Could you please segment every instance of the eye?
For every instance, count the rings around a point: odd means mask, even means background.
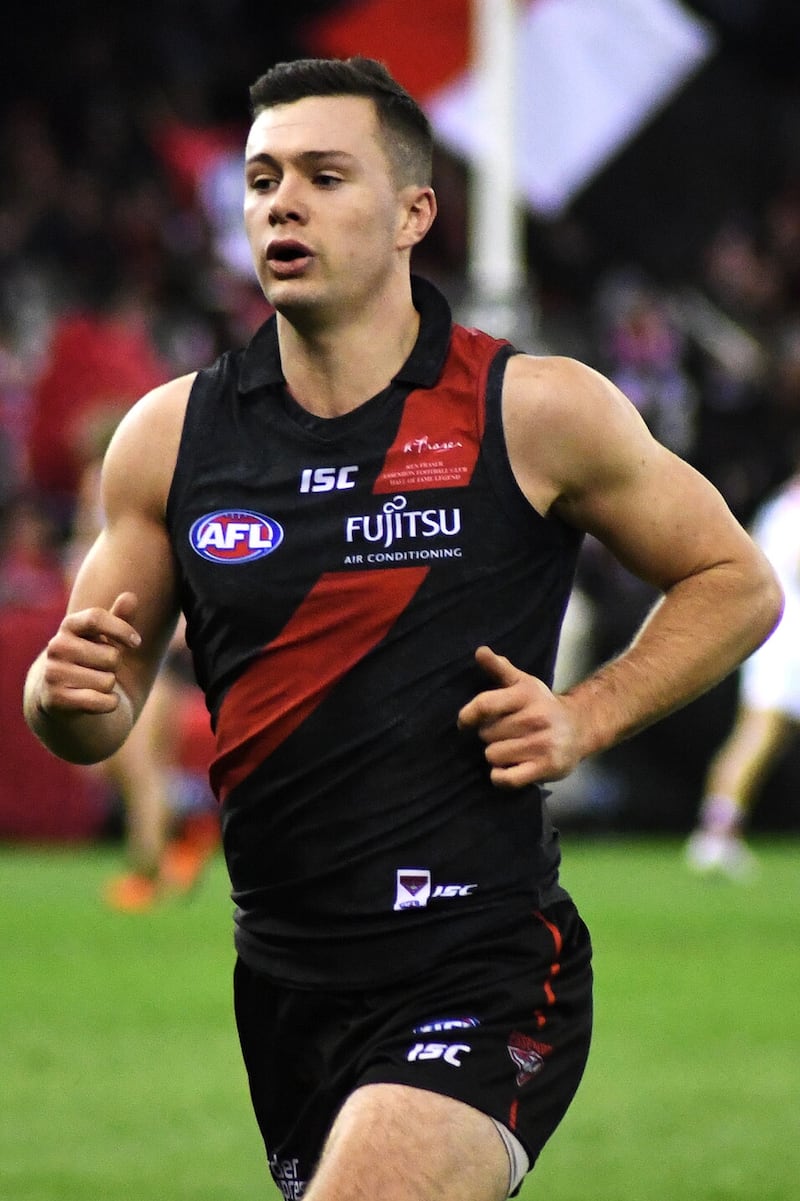
[[[320,172],[313,178],[316,185],[324,189],[332,189],[343,182],[341,177],[325,172]]]
[[[249,182],[249,186],[254,190],[260,192],[269,190],[277,185],[278,181],[273,177],[263,175],[254,176]]]

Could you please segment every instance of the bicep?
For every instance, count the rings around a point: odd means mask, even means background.
[[[734,563],[751,557],[755,549],[748,535],[732,515],[726,503],[714,486],[692,467],[646,435],[646,440],[638,440],[637,454],[621,456],[614,471],[605,476],[601,473],[572,497],[566,497],[554,507],[569,521],[597,537],[627,569],[661,590],[719,564]]]
[[[752,543],[710,481],[654,439],[635,407],[612,383],[593,370],[571,360],[557,359],[516,363],[505,408],[506,431],[512,465],[525,494],[539,511],[556,514],[576,527],[597,537],[633,574],[662,589],[721,562],[739,561],[752,555]]]
[[[177,417],[162,403],[177,394],[179,404],[182,396],[173,388],[171,393],[155,393],[135,407],[121,423],[106,453],[100,484],[103,518],[102,528],[77,571],[69,603],[70,612],[95,606],[109,608],[122,591],[134,593],[138,602],[131,622],[142,637],[140,650],[126,654],[120,669],[120,682],[139,704],[151,684],[176,623],[178,612],[177,586],[174,561],[165,522],[166,499],[174,466],[174,452],[180,409],[177,405]]]

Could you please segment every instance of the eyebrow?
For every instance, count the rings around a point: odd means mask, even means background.
[[[349,164],[355,162],[354,156],[344,151],[333,149],[329,150],[306,150],[290,156],[291,161],[307,168],[318,166],[321,162],[332,163],[339,160],[342,164]],[[245,166],[256,165],[261,165],[279,168],[280,164],[275,157],[265,152],[259,152],[246,159]]]

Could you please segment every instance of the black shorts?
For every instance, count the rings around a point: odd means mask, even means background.
[[[263,1137],[273,1178],[285,1198],[301,1197],[338,1109],[355,1088],[371,1083],[393,1081],[458,1098],[507,1126],[526,1149],[531,1165],[566,1112],[583,1074],[590,1044],[592,1020],[591,946],[588,931],[571,901],[563,901],[515,923],[515,928],[486,946],[470,946],[434,972],[389,988],[351,992],[307,991],[276,984],[238,960],[234,976],[236,1019],[256,1118]]]

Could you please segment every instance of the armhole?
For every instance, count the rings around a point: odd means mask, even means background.
[[[187,469],[185,465],[193,462],[192,449],[196,440],[196,430],[202,427],[201,413],[212,386],[218,374],[219,365],[210,368],[202,369],[197,372],[187,399],[172,478],[168,491],[165,510],[165,522],[168,530],[173,529],[173,520],[186,479]]]
[[[519,485],[511,465],[506,443],[503,419],[503,387],[507,365],[512,356],[522,353],[513,346],[503,345],[490,363],[486,384],[485,417],[485,434],[482,445],[482,455],[489,481],[500,503],[512,519],[524,521],[529,528],[552,530],[554,536],[564,538],[571,542],[580,542],[583,535],[556,515],[543,516],[532,506]]]
[[[485,387],[485,427],[482,442],[482,456],[489,480],[502,506],[511,517],[524,520],[534,525],[548,520],[534,509],[521,490],[511,466],[506,444],[503,420],[503,389],[507,365],[512,356],[521,353],[514,347],[508,344],[501,346],[489,363]]]

